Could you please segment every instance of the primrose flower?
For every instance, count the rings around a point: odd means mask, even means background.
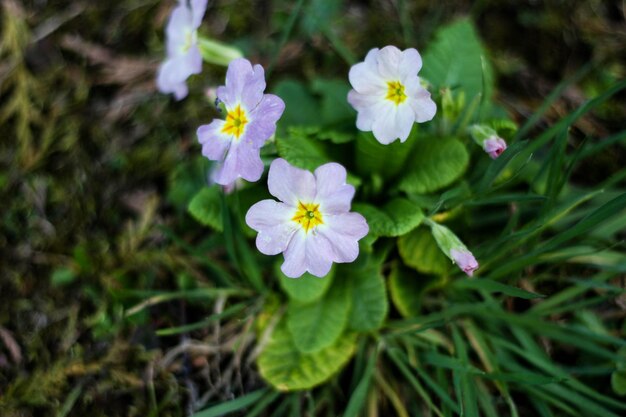
[[[459,267],[459,268],[469,276],[473,276],[473,272],[479,267],[478,262],[470,251],[466,249],[461,248],[459,249],[451,249],[450,254],[453,260]]]
[[[436,112],[436,105],[430,97],[430,93],[421,85],[418,73],[422,65],[422,60],[417,50],[412,48],[402,51],[394,46],[386,46],[380,50],[376,48],[369,51],[364,61],[352,66],[349,73],[349,79],[353,89],[348,94],[348,101],[358,113],[356,125],[360,131],[372,131],[376,139],[382,144],[388,144],[399,138],[402,143],[408,138],[414,122],[422,123],[431,120]]]
[[[251,182],[259,180],[263,172],[263,164],[260,157],[260,149],[276,130],[276,123],[284,111],[284,102],[277,96],[270,94],[263,94],[266,86],[263,68],[259,65],[252,66],[248,60],[240,58],[230,62],[227,70],[225,86],[217,87],[217,98],[226,107],[226,120],[216,119],[209,124],[200,126],[197,130],[198,139],[202,147],[202,154],[209,159],[218,162],[213,178],[216,183],[223,185],[231,184],[239,177]]]
[[[188,5],[186,0],[179,0],[179,4],[172,12],[166,28],[166,43],[167,58],[160,67],[157,76],[157,88],[164,93],[173,93],[176,99],[180,100],[187,96],[188,92],[186,81],[190,75],[201,73],[202,59],[197,40],[197,30],[200,25],[206,9],[208,0],[190,0]]]
[[[505,141],[501,138],[496,136],[492,136],[483,142],[483,148],[489,155],[492,159],[496,159],[507,149],[507,145]]]
[[[353,186],[346,184],[346,169],[338,163],[327,163],[317,168],[314,173],[291,166],[286,160],[280,158],[273,161],[269,169],[268,186],[270,193],[281,201],[269,199],[258,202],[249,209],[246,215],[246,223],[259,233],[256,240],[258,250],[267,255],[284,254],[284,262],[281,269],[286,276],[296,278],[307,272],[319,277],[325,276],[329,271],[333,262],[342,263],[352,262],[357,258],[359,250],[358,241],[368,234],[369,228],[364,217],[357,213],[349,212],[355,191]]]

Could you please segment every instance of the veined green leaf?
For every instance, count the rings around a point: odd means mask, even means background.
[[[290,130],[286,137],[276,137],[276,145],[279,155],[293,165],[302,169],[313,170],[325,163],[329,162],[328,158],[324,153],[320,142],[308,138],[299,130]]]
[[[430,232],[427,228],[422,227],[416,229],[409,233],[402,236],[398,239],[398,246],[399,252],[404,264],[422,273],[427,274],[445,275],[450,269],[451,264],[447,258],[439,248],[436,243]]]
[[[335,280],[334,284],[321,298],[306,304],[293,301],[289,303],[287,315],[287,325],[295,345],[298,350],[304,353],[312,353],[333,345],[342,334],[348,322],[351,302],[345,280]]]
[[[469,155],[463,143],[453,137],[443,138],[424,137],[419,139],[419,142],[415,144],[413,153],[406,163],[403,176],[399,179],[398,188],[410,194],[424,194],[436,191],[453,183],[466,170],[469,160]]]
[[[481,93],[486,100],[490,100],[493,89],[493,71],[486,59],[486,54],[474,27],[469,19],[462,19],[440,29],[435,36],[435,40],[430,44],[423,57],[424,64],[420,76],[426,79],[437,88],[447,87],[464,91],[468,102],[472,101],[474,97]]]
[[[322,278],[317,277],[307,273],[296,279],[285,276],[280,269],[281,262],[277,262],[274,269],[276,278],[278,279],[281,287],[287,294],[291,300],[302,303],[310,303],[322,297],[326,292],[332,283],[336,268],[331,268],[329,274]]]
[[[267,345],[259,357],[257,363],[261,374],[265,380],[281,391],[299,390],[311,388],[324,382],[337,372],[344,366],[354,353],[356,340],[356,334],[345,334],[337,340],[335,344],[313,353],[302,353],[296,347],[290,332],[283,320],[274,330]]]
[[[368,204],[360,203],[353,204],[353,210],[360,213],[365,216],[370,229],[369,234],[375,236],[385,236],[390,237],[399,236],[409,232],[419,225],[423,221],[424,215],[419,206],[407,199],[403,198],[396,198],[385,204],[381,209]]]
[[[369,176],[373,174],[378,174],[384,179],[389,179],[399,174],[405,165],[417,140],[416,133],[418,128],[414,127],[412,132],[408,139],[403,143],[398,140],[388,145],[384,145],[378,142],[371,132],[360,132],[356,141],[356,157],[355,155],[357,173],[362,176]]]
[[[202,224],[210,227],[217,231],[222,232],[223,228],[221,194],[220,186],[213,186],[201,189],[193,198],[189,204],[188,210],[195,219]]]
[[[384,281],[380,269],[380,264],[373,262],[363,269],[355,269],[348,266],[342,266],[339,270],[339,274],[346,283],[348,287],[349,295],[352,300],[349,318],[349,328],[356,331],[369,331],[377,329],[381,326],[386,316],[388,309],[388,304]]]

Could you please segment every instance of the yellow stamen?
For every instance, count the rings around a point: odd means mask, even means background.
[[[297,210],[292,220],[293,221],[300,224],[304,229],[306,233],[310,230],[323,223],[322,213],[319,210],[319,204],[299,202]]]
[[[227,113],[226,119],[221,131],[229,135],[234,135],[237,139],[243,134],[245,126],[248,122],[245,111],[241,107],[239,104],[235,108]]]
[[[387,94],[385,98],[393,102],[398,105],[405,101],[407,97],[405,93],[405,86],[398,81],[387,81],[388,89]]]

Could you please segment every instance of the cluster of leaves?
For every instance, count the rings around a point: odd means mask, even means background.
[[[572,345],[610,363],[621,364],[625,359],[616,351],[625,343],[589,311],[574,316],[573,323],[557,325],[546,319],[576,312],[577,303],[566,303],[618,276],[626,260],[619,252],[606,247],[624,226],[625,194],[617,188],[614,192],[579,189],[568,184],[568,177],[580,159],[624,138],[623,132],[567,157],[565,149],[570,124],[626,86],[618,84],[531,141],[524,140],[536,119],[531,119],[519,130],[491,100],[494,76],[470,21],[461,20],[441,29],[424,54],[424,74],[439,102],[440,113],[431,124],[414,128],[408,142],[382,146],[370,135],[354,131],[354,115],[344,103],[349,87],[344,79],[317,79],[307,85],[291,80],[278,82],[273,91],[287,102],[273,148],[264,150],[269,159],[277,154],[297,166],[311,170],[328,161],[337,161],[350,168],[349,181],[358,189],[353,209],[366,216],[371,231],[361,246],[362,253],[355,264],[338,266],[323,280],[308,276],[292,281],[282,275],[275,264],[264,272],[253,254],[238,258],[244,275],[268,297],[258,331],[263,344],[258,364],[262,377],[281,392],[311,388],[331,379],[353,356],[351,396],[344,415],[357,415],[361,410],[391,407],[396,415],[411,415],[417,410],[438,415],[490,415],[533,413],[550,415],[557,410],[574,415],[581,409],[590,414],[617,415],[626,409],[626,404],[588,387],[541,348],[536,336],[549,343]],[[241,216],[262,193],[263,185],[249,185],[234,197],[224,198],[216,188],[201,190],[190,203],[190,212],[199,222],[225,232],[225,210],[237,217],[236,224],[243,224]],[[480,279],[458,278],[459,273],[437,247],[425,220],[443,222],[461,231],[481,262]],[[603,270],[580,287],[567,288],[545,302],[535,290],[563,277],[548,266],[589,259],[589,267]],[[487,123],[510,142],[509,148],[495,163],[473,148],[467,134],[468,123]],[[286,310],[279,294],[272,293],[260,279],[263,275],[278,283],[286,298]],[[316,405],[314,410],[341,411],[341,401],[333,397]],[[274,393],[256,392],[258,409],[267,407],[278,398]],[[566,245],[594,229],[597,237],[589,244]],[[581,302],[584,307],[615,297],[611,292]],[[513,299],[534,300],[532,307],[519,310],[510,304]],[[621,393],[621,374],[616,374],[614,389]],[[223,408],[222,404],[197,415],[203,417]],[[250,397],[244,397],[229,404],[243,406]],[[545,155],[533,155],[549,143],[550,149]],[[502,211],[508,205],[514,212]]]

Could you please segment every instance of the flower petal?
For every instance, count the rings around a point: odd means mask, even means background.
[[[287,276],[291,278],[298,278],[307,271],[306,256],[306,237],[305,233],[302,229],[294,233],[287,247],[283,254],[284,256],[284,262],[281,267],[281,271]]]
[[[192,28],[196,29],[200,26],[207,7],[208,0],[191,0]]]
[[[324,235],[315,232],[311,232],[306,236],[305,247],[305,254],[307,269],[308,272],[318,277],[325,277],[330,271],[335,254],[330,242]]]
[[[407,139],[413,125],[415,116],[411,107],[405,104],[397,105],[391,103],[385,107],[379,114],[372,126],[372,130],[375,137],[381,144],[388,144],[399,138],[403,142]]]
[[[414,114],[414,118],[416,122],[421,123],[426,122],[432,120],[436,113],[437,109],[435,102],[431,99],[430,94],[427,90],[421,88],[416,97],[417,98],[409,97],[408,101],[412,109]]]
[[[369,95],[362,94],[352,89],[348,94],[348,101],[352,106],[358,112],[356,124],[357,128],[362,131],[371,131],[374,121],[384,109],[386,105],[385,101],[382,95],[377,95],[373,94]]]
[[[352,198],[354,197],[355,191],[354,187],[346,183],[347,173],[344,167],[337,163],[327,163],[317,168],[314,173],[316,180],[316,191],[315,202],[320,203],[320,211],[325,215],[328,213],[338,213],[347,212],[350,210]]]
[[[226,153],[231,143],[231,137],[221,132],[221,130],[224,124],[224,120],[215,119],[209,124],[200,126],[197,130],[197,135],[199,143],[202,145],[202,155],[213,161],[223,161],[226,156]]]
[[[228,185],[240,177],[250,182],[255,182],[259,180],[263,172],[263,164],[260,155],[260,150],[241,141],[233,141],[222,163],[217,168],[215,174],[215,182],[221,185]]]
[[[187,40],[187,34],[192,28],[192,14],[188,7],[181,2],[172,12],[166,28],[166,34],[167,44],[166,48],[168,57],[175,56]]]
[[[271,194],[286,204],[296,207],[301,199],[307,202],[312,201],[316,193],[316,182],[312,173],[292,166],[285,160],[281,158],[277,158],[271,163],[268,178],[268,189]]]
[[[399,70],[400,80],[404,82],[408,78],[416,76],[420,70],[422,66],[422,60],[420,55],[417,50],[413,48],[410,48],[403,51],[402,50],[402,54],[399,65]]]
[[[381,49],[378,56],[377,64],[378,72],[382,78],[388,81],[399,81],[400,77],[400,65],[403,54],[397,47],[390,45]]]
[[[358,92],[362,94],[371,94],[375,93],[383,96],[387,87],[384,79],[380,75],[376,64],[379,51],[376,47],[368,52],[365,61],[352,66],[349,72],[349,81],[353,88]]]
[[[264,76],[264,70],[262,66],[257,64],[253,68],[252,72],[247,75],[240,98],[243,105],[251,111],[256,108],[263,98],[264,97],[263,93],[266,87],[266,84]]]
[[[246,126],[246,137],[253,142],[256,146],[260,147],[275,133],[276,127],[276,123],[281,116],[285,108],[284,101],[277,96],[270,94],[265,94],[261,101],[251,113],[251,120],[248,126]]]
[[[288,206],[285,204],[268,199],[256,203],[249,209],[246,215],[245,220],[248,225],[259,233],[256,239],[256,245],[259,251],[267,255],[275,255],[284,251],[298,227],[296,223],[291,220],[294,211],[293,207]]]
[[[229,63],[226,75],[225,86],[219,87],[217,91],[218,98],[222,101],[229,107],[233,107],[240,103],[243,92],[249,77],[254,75],[254,71],[250,62],[244,58],[238,58],[233,60]]]
[[[319,233],[325,236],[332,246],[334,255],[332,261],[340,263],[353,262],[358,256],[359,251],[358,240],[366,236],[369,231],[369,227],[364,217],[357,213],[352,212],[333,215],[324,216],[325,225],[319,228]]]

